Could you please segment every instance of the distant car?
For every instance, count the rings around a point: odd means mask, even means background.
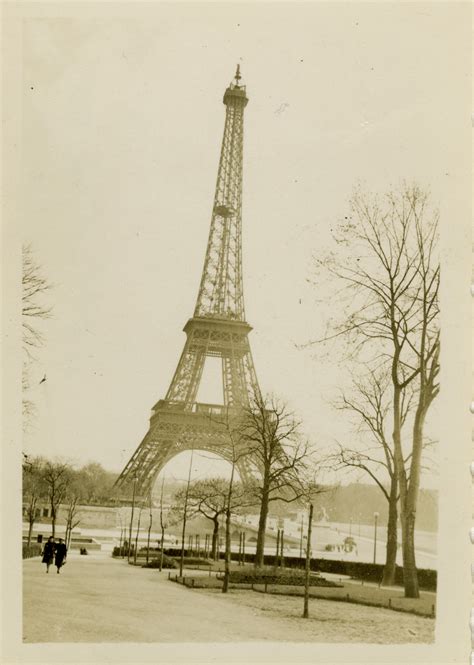
[[[351,552],[355,549],[357,549],[357,544],[355,540],[352,536],[349,536],[344,539],[344,551],[347,552]]]

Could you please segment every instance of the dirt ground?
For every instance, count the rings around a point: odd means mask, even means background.
[[[302,599],[266,595],[249,591],[233,591],[225,595],[216,590],[193,590],[168,581],[168,572],[132,567],[124,561],[101,555],[81,557],[72,553],[67,564],[58,576],[52,567],[48,575],[38,558],[24,561],[23,592],[23,638],[26,643],[47,642],[223,642],[253,641],[405,643],[431,642],[434,636],[434,620],[382,609],[322,600],[311,600],[309,619],[302,619]]]

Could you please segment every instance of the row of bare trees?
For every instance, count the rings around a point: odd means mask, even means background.
[[[379,487],[389,503],[388,539],[384,583],[393,583],[397,545],[397,520],[399,515],[401,525],[405,596],[419,597],[415,552],[415,523],[423,456],[432,443],[424,432],[427,415],[438,392],[440,341],[438,296],[440,279],[438,248],[438,212],[430,206],[428,194],[415,185],[406,185],[396,192],[391,192],[382,198],[357,190],[351,201],[351,213],[333,231],[334,246],[329,253],[316,258],[319,288],[327,276],[333,291],[328,300],[337,304],[339,313],[334,316],[334,307],[327,317],[327,330],[313,344],[330,345],[351,368],[352,386],[343,390],[335,406],[351,415],[356,442],[339,442],[338,449],[330,458],[335,468],[357,468],[368,474]]]
[[[68,545],[73,529],[80,524],[80,505],[101,502],[110,497],[116,474],[108,472],[98,463],[90,463],[79,469],[75,469],[69,462],[61,460],[50,460],[40,456],[35,457],[24,455],[23,462],[23,503],[28,524],[28,544],[30,544],[34,526],[38,518],[38,514],[42,506],[47,506],[51,524],[51,535],[55,536],[59,509],[63,507],[65,511],[65,540]]]
[[[78,513],[78,498],[76,489],[72,480],[72,468],[67,462],[51,461],[40,457],[30,458],[25,456],[23,466],[23,496],[26,518],[28,522],[28,545],[30,545],[34,525],[37,520],[40,507],[46,504],[48,506],[51,523],[51,535],[55,538],[58,512],[61,505],[66,505],[66,528],[65,539],[67,547],[73,530],[81,521]]]

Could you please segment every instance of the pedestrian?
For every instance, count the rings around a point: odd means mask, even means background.
[[[55,555],[55,565],[57,568],[57,573],[60,574],[60,568],[64,565],[66,561],[67,549],[65,544],[61,538],[59,538],[59,542],[56,544]]]
[[[48,540],[45,544],[43,551],[43,555],[42,562],[46,564],[46,573],[49,573],[49,566],[53,563],[55,552],[55,546],[54,539],[51,535]]]

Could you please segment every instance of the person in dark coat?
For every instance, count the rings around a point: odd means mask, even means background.
[[[57,573],[60,574],[60,569],[65,562],[67,551],[66,545],[60,537],[59,541],[56,545],[55,554],[55,565],[57,568]]]
[[[49,566],[53,563],[54,559],[55,551],[55,544],[52,535],[45,544],[43,551],[43,555],[42,562],[46,564],[46,573],[49,573]]]

